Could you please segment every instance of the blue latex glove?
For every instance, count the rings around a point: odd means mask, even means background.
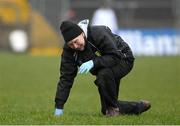
[[[92,60],[90,60],[86,62],[81,65],[78,73],[84,74],[82,73],[88,73],[94,66],[94,64]]]
[[[55,113],[55,116],[59,116],[63,115],[63,109],[57,109],[56,107],[55,111],[54,115]]]

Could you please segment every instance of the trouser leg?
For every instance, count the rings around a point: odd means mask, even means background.
[[[97,75],[97,79],[95,80],[95,84],[97,85],[100,96],[101,101],[101,105],[102,109],[101,110],[104,115],[105,113],[107,108],[110,107],[116,107],[114,108],[118,107],[117,99],[116,90],[117,89],[115,79],[111,69],[107,68],[105,68],[100,70],[99,70]]]
[[[120,110],[120,113],[123,114],[137,114],[139,110],[138,106],[139,107],[138,105],[140,104],[138,102],[130,101],[120,101],[119,99],[118,104],[118,106]]]
[[[118,65],[112,68],[113,73],[116,75],[115,81],[116,81],[117,88],[116,89],[116,98],[118,99],[119,92],[119,88],[121,79],[122,78],[128,74],[131,70],[133,66],[133,64],[130,64],[124,61],[121,61]],[[120,113],[125,114],[133,114],[137,113],[138,109],[138,104],[139,104],[138,102],[130,101],[118,101],[118,106],[120,110]]]
[[[119,93],[120,83],[120,79],[116,79],[116,99],[118,100]]]
[[[118,100],[118,108],[119,108],[121,114],[137,114],[139,109],[138,107],[139,103],[138,102],[130,101],[126,101]],[[120,81],[120,79],[116,79],[117,84],[116,82],[117,86],[118,87],[119,87],[121,79]],[[118,99],[119,92],[119,88],[116,89],[117,96],[116,94],[117,98]]]
[[[98,89],[100,95],[101,105],[101,111],[105,116],[107,107],[106,103],[105,98],[103,94],[102,90],[99,86]]]
[[[118,65],[115,66],[111,68],[105,68],[98,70],[96,75],[97,79],[96,78],[95,83],[98,87],[98,90],[100,95],[101,103],[102,110],[101,110],[104,115],[105,113],[107,108],[110,107],[119,107],[118,103],[119,87],[121,78],[128,74],[131,71],[133,64],[130,64],[125,61],[121,60],[120,60]]]
[[[130,101],[124,101],[118,100],[118,108],[119,108],[121,114],[136,114],[138,111],[138,105],[139,103],[138,102]],[[119,87],[121,79],[120,81],[120,79],[116,79],[116,81],[117,87]],[[119,88],[116,89],[116,90],[117,95],[116,93],[117,100],[118,98],[119,92]]]

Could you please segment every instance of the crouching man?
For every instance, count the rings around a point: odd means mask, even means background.
[[[90,72],[92,74],[96,76],[95,85],[97,86],[100,97],[101,103],[101,111],[103,115],[110,116],[116,116],[122,114],[135,114],[137,115],[149,109],[151,105],[148,101],[140,101],[136,102],[128,101],[122,101],[118,100],[119,88],[120,84],[120,80],[125,76],[132,70],[134,61],[134,57],[132,52],[130,48],[126,42],[119,36],[112,33],[110,29],[106,26],[89,26],[89,20],[84,20],[77,24],[69,21],[65,21],[61,23],[60,29],[63,36],[65,42],[61,59],[60,75],[60,79],[58,83],[57,90],[55,98],[55,115],[59,116],[63,114],[63,109],[64,105],[67,100],[72,86],[77,73],[81,74]],[[79,71],[77,70],[79,66]]]

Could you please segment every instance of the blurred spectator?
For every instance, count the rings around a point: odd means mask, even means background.
[[[102,0],[102,4],[101,4],[102,6],[95,11],[93,15],[92,21],[92,25],[103,25],[107,26],[111,29],[113,33],[116,33],[118,29],[118,26],[117,19],[116,15],[114,11],[110,6],[110,2],[113,2],[110,0]]]

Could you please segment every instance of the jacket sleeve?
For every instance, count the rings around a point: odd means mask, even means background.
[[[101,56],[97,57],[93,59],[94,65],[95,70],[96,68],[111,67],[117,64],[119,58],[117,50],[118,50],[115,41],[116,43],[116,41],[113,35],[108,27],[101,27],[93,30],[97,31],[94,34],[92,31],[93,38],[96,43],[95,43],[99,50],[100,50]]]
[[[55,99],[55,107],[58,108],[62,109],[69,96],[70,90],[73,84],[75,76],[77,75],[77,67],[75,63],[74,64],[73,54],[70,54],[70,53],[66,51],[67,52],[63,52],[61,58],[60,74],[60,78],[58,83],[57,88]]]

